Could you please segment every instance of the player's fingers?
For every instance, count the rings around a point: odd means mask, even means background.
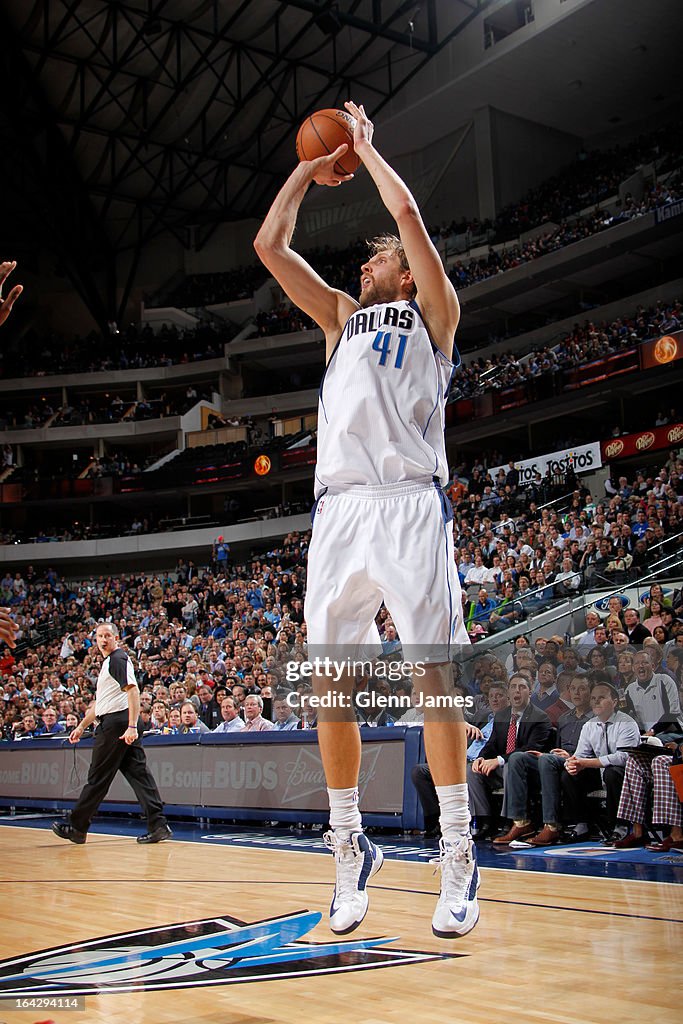
[[[0,289],[3,283],[9,275],[16,267],[16,261],[6,261],[0,264]]]
[[[11,311],[13,305],[16,300],[21,294],[23,290],[23,286],[17,284],[10,292],[2,304],[4,309],[8,312]]]

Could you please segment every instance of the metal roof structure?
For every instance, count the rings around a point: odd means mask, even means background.
[[[453,47],[474,20],[502,8],[497,0],[106,0],[4,0],[0,12],[0,181],[4,214],[2,247],[42,243],[102,325],[124,307],[144,246],[169,231],[186,245],[189,224],[200,247],[220,222],[262,214],[294,160],[294,138],[299,124],[311,110],[340,106],[348,97],[361,98],[373,118],[382,114],[421,144],[456,110],[463,123],[483,103],[504,105],[512,90],[525,117],[534,114],[534,91],[547,119],[557,109],[574,130],[582,111],[590,124],[594,82],[602,76],[634,111],[642,88],[612,81],[622,56],[605,36],[605,19],[620,15],[618,38],[632,55],[634,73],[661,92],[675,79],[677,65],[642,36],[648,29],[677,44],[666,16],[653,19],[651,6],[636,0],[603,0],[585,4],[584,31],[577,44],[558,28],[551,48],[527,46],[525,54],[492,55],[467,77],[448,64]],[[564,80],[589,56],[591,89]],[[657,0],[663,15],[676,10],[675,0]]]

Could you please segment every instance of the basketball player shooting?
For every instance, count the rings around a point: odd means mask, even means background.
[[[298,210],[311,183],[337,187],[353,176],[336,174],[333,167],[349,147],[341,146],[330,155],[299,163],[276,198],[254,242],[257,253],[291,300],[319,324],[325,334],[327,365],[320,391],[315,515],[309,555],[305,613],[309,634],[309,652],[360,651],[378,643],[375,616],[383,600],[391,613],[405,650],[424,652],[424,674],[412,674],[425,704],[425,748],[440,803],[440,847],[441,891],[432,922],[434,935],[449,938],[467,934],[478,922],[478,872],[471,834],[466,779],[466,733],[461,711],[454,705],[430,709],[430,698],[451,696],[453,645],[469,643],[462,619],[461,593],[454,558],[450,505],[441,491],[448,478],[444,436],[445,399],[454,364],[454,335],[459,321],[459,303],[408,187],[373,146],[373,126],[362,107],[347,101],[346,110],[356,119],[352,146],[372,178],[399,234],[375,238],[360,272],[360,302],[329,286],[291,246]],[[319,710],[318,735],[330,802],[330,832],[324,837],[336,860],[336,883],[330,911],[330,928],[339,935],[351,932],[363,921],[368,907],[367,882],[382,867],[382,851],[364,834],[357,795],[362,742],[350,700],[345,707]],[[316,693],[330,692],[331,679],[315,678]],[[335,684],[339,691],[350,695],[353,680]]]

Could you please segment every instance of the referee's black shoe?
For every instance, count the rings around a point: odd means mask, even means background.
[[[162,842],[172,838],[173,834],[171,828],[166,824],[162,824],[152,831],[137,837],[137,842],[140,844],[152,844]]]
[[[79,831],[69,824],[62,822],[53,822],[52,827],[52,831],[61,839],[67,840],[75,844],[83,844],[86,842],[87,834]]]

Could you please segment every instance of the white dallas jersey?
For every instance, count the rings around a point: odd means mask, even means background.
[[[449,480],[444,439],[446,396],[455,365],[432,344],[416,302],[399,300],[357,310],[348,320],[323,376],[319,395],[316,488],[316,498],[327,488],[364,485],[377,486],[436,477],[443,486]]]

